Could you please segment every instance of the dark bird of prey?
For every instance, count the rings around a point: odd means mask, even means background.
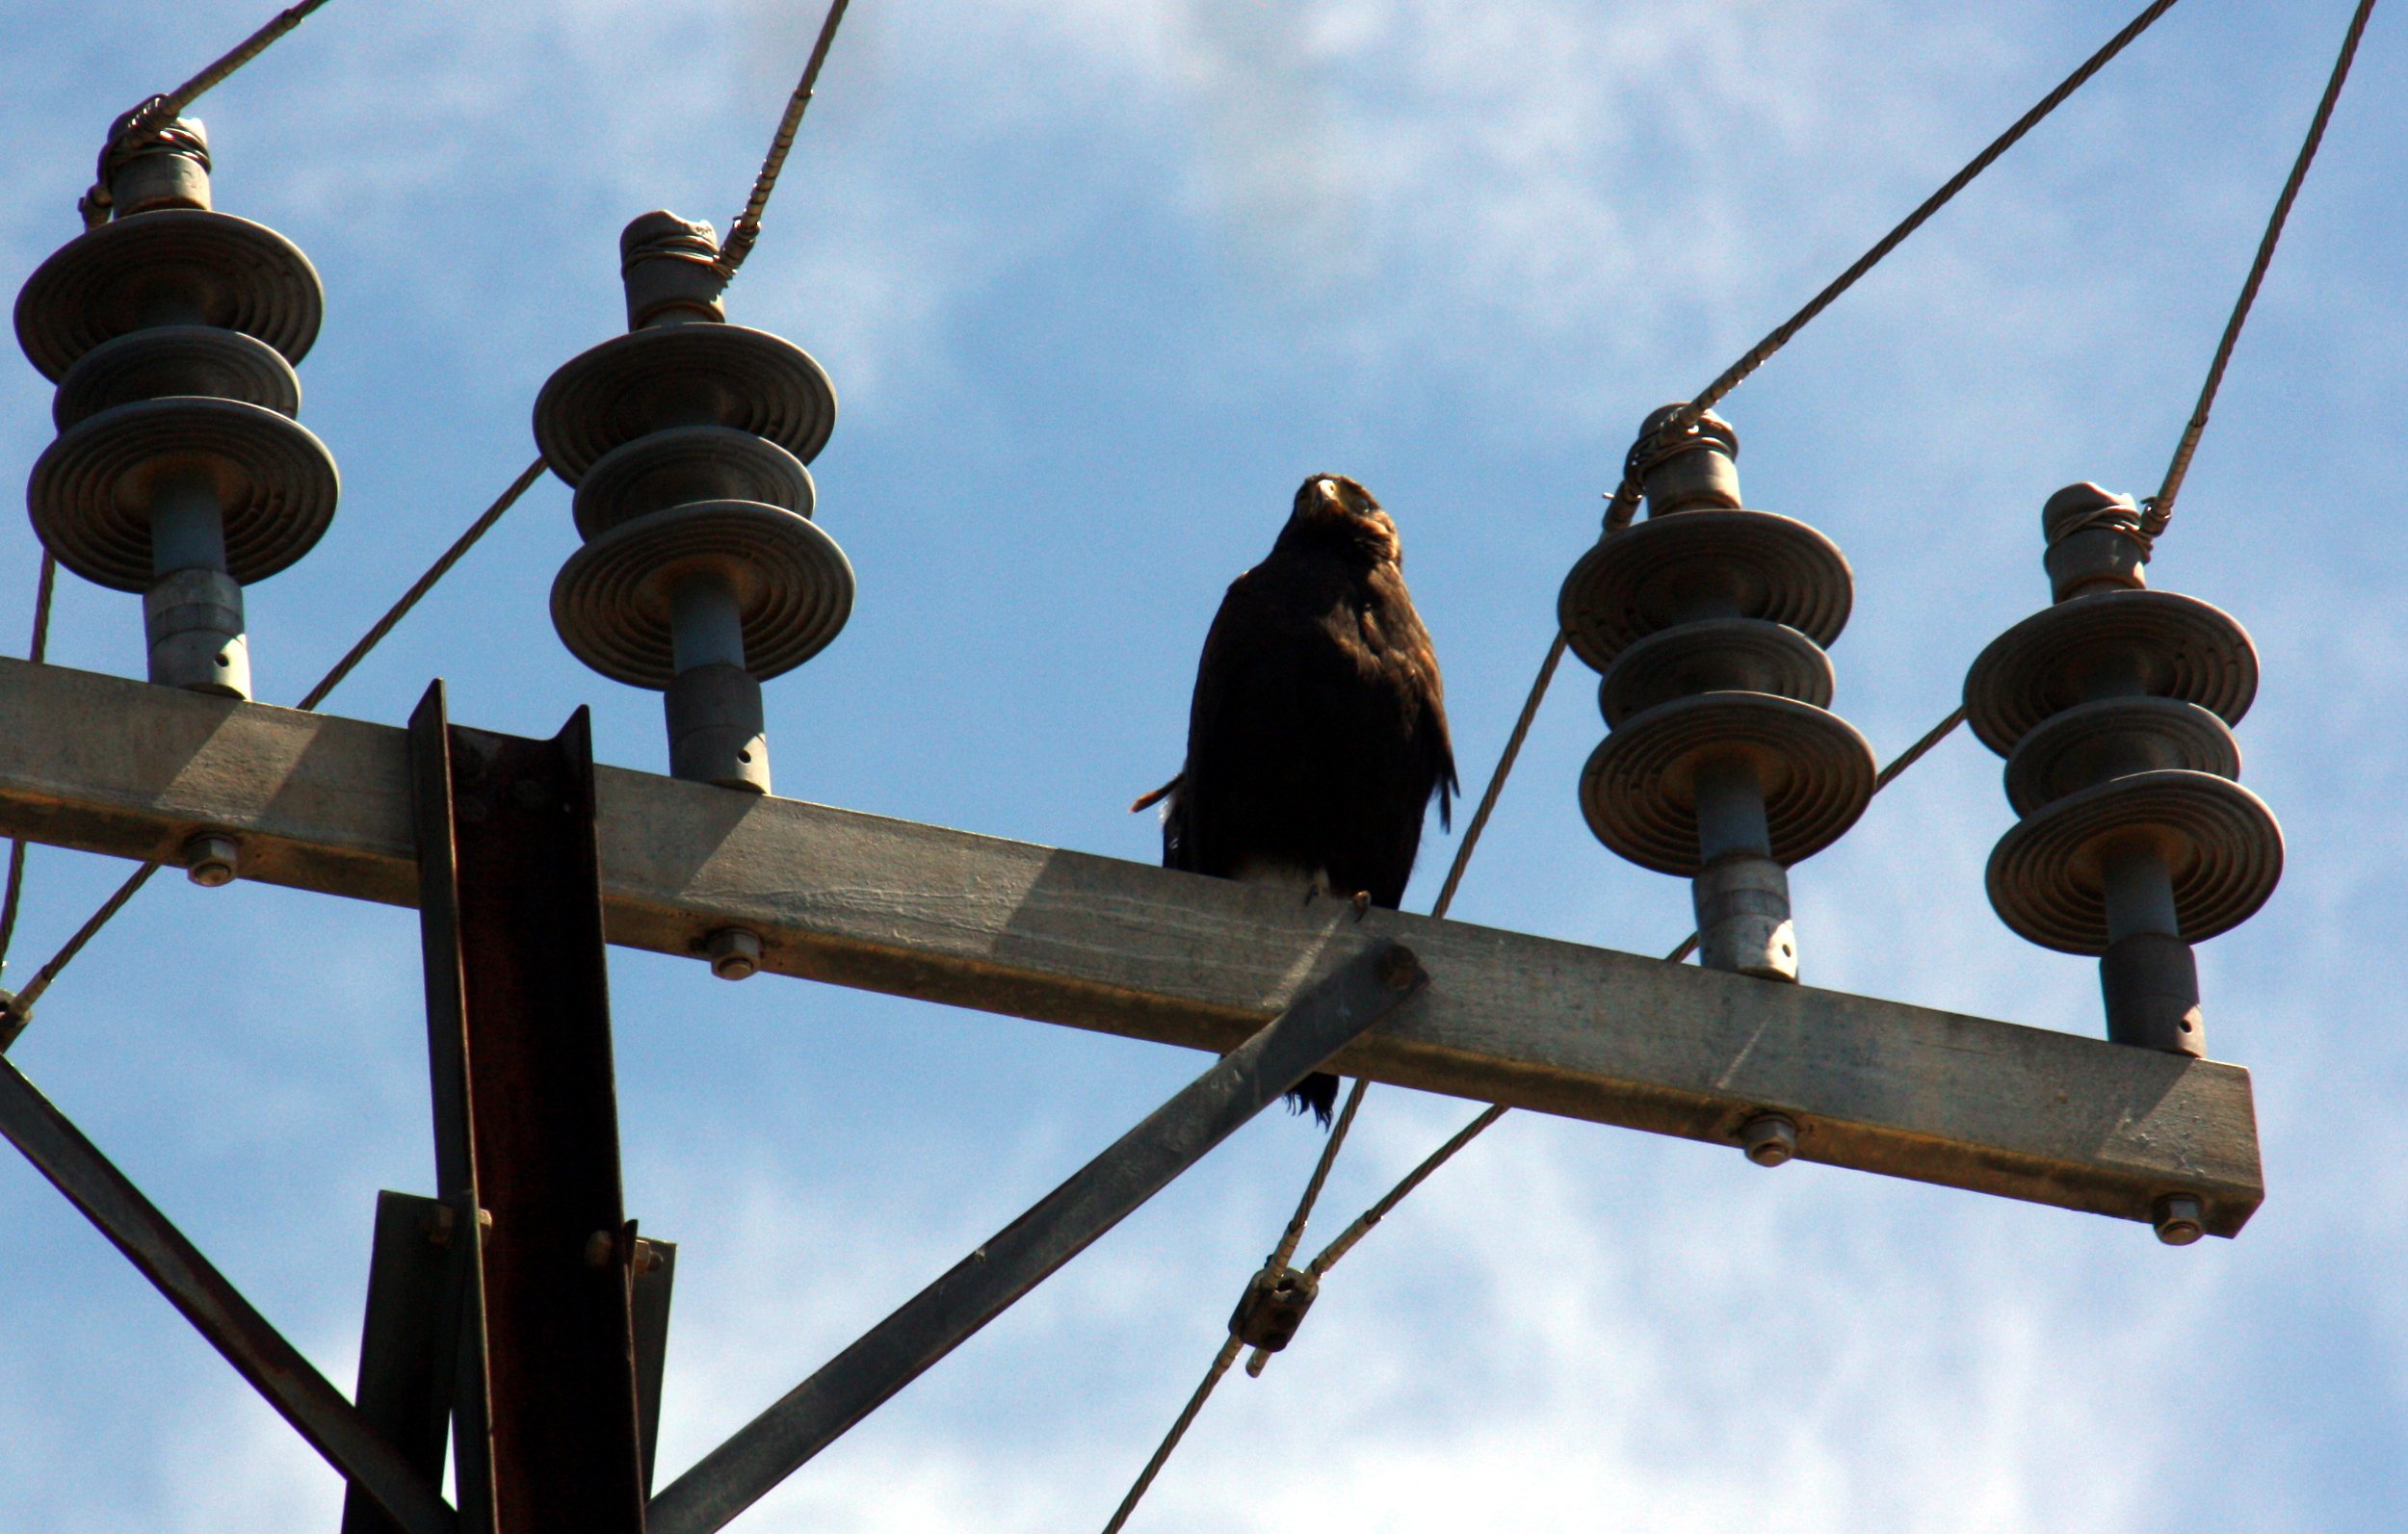
[[[1358,908],[1399,906],[1414,865],[1427,803],[1436,796],[1444,825],[1458,788],[1435,651],[1406,590],[1396,526],[1368,491],[1353,479],[1322,473],[1305,481],[1269,557],[1231,584],[1208,634],[1194,689],[1184,770],[1132,809],[1162,801],[1165,867],[1352,899]],[[1291,1107],[1329,1123],[1338,1082],[1319,1072],[1289,1094]]]

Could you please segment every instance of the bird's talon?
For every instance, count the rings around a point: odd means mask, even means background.
[[[1372,897],[1369,891],[1357,891],[1351,899],[1356,920],[1361,922],[1372,905]]]

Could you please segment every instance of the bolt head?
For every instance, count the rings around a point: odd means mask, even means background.
[[[723,928],[713,933],[705,940],[704,950],[715,975],[725,980],[744,980],[758,972],[763,949],[761,939],[754,933],[739,928]]]
[[[1771,1167],[1783,1164],[1794,1155],[1799,1135],[1795,1124],[1784,1114],[1760,1114],[1748,1122],[1741,1131],[1741,1144],[1747,1158],[1759,1166]]]
[[[220,888],[234,881],[239,871],[239,845],[231,837],[204,833],[189,839],[182,849],[189,880],[204,888]]]
[[[2193,1196],[2177,1194],[2165,1196],[2158,1200],[2153,1212],[2153,1223],[2159,1239],[2166,1245],[2183,1246],[2198,1241],[2204,1234],[2204,1209],[2200,1200]]]

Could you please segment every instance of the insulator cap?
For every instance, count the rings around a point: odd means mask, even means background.
[[[1650,412],[1625,460],[1625,477],[1638,480],[1652,517],[1699,508],[1736,509],[1742,506],[1735,461],[1740,447],[1736,431],[1727,421],[1708,410],[1678,435],[1660,435],[1686,403],[1677,402]]]
[[[2051,580],[2053,602],[2098,590],[2137,589],[2146,585],[2144,567],[2150,556],[2150,543],[2141,531],[2142,517],[2133,498],[2109,492],[2086,481],[2058,490],[2043,506],[2043,527],[2048,548],[2043,561]]]
[[[108,191],[108,204],[114,218],[122,219],[167,208],[207,209],[211,206],[210,161],[204,123],[198,118],[173,117],[155,123],[130,142],[126,134],[150,102],[117,117],[97,162],[96,182]]]
[[[620,235],[621,271],[630,331],[655,325],[699,322],[723,323],[726,316],[720,299],[728,277],[717,265],[720,248],[713,226],[707,221],[687,221],[670,212],[655,210],[636,217]]]

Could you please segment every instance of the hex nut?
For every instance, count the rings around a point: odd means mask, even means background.
[[[1783,1164],[1795,1154],[1799,1131],[1793,1121],[1785,1115],[1774,1113],[1763,1113],[1750,1120],[1742,1129],[1741,1138],[1746,1157],[1759,1166],[1771,1167]]]
[[[199,833],[188,839],[181,849],[188,876],[194,884],[206,888],[220,888],[234,881],[239,873],[240,846],[232,837],[217,833]]]
[[[704,952],[716,976],[728,980],[744,980],[758,972],[763,951],[762,940],[757,934],[739,928],[722,928],[712,933],[705,941]]]
[[[2172,1246],[2184,1246],[2198,1241],[2204,1234],[2204,1209],[2200,1200],[2192,1195],[2169,1194],[2159,1198],[2154,1206],[2152,1219],[2158,1238],[2163,1243]]]

